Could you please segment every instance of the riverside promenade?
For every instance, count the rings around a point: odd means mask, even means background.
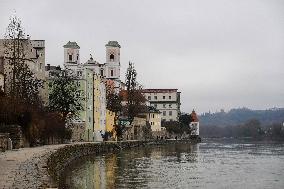
[[[58,149],[69,144],[62,144],[60,145],[49,145],[37,147],[29,148],[20,148],[20,149],[3,152],[0,153],[0,189],[13,188],[27,188],[27,186],[35,188],[40,188],[40,184],[44,179],[48,180],[49,179],[48,175],[41,175],[40,172],[47,172],[40,169],[47,169],[47,167],[40,167],[41,163],[46,160],[49,154]]]
[[[57,189],[60,174],[69,163],[76,159],[86,155],[97,154],[104,152],[112,152],[129,148],[138,147],[143,147],[151,145],[162,145],[181,142],[192,143],[201,142],[196,140],[182,140],[138,141],[132,140],[134,141],[122,141],[116,142],[112,141],[104,142],[85,142],[54,145],[48,145],[30,148],[23,148],[15,150],[3,152],[0,153],[0,189],[4,189],[8,188],[19,189],[30,188],[28,189],[48,188],[52,187]]]

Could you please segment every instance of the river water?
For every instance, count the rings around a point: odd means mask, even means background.
[[[109,154],[104,154],[97,156],[83,158],[75,162],[69,167],[65,171],[60,180],[60,188],[76,188],[80,189],[97,188],[197,188],[214,188],[218,189],[223,188],[239,188],[243,189],[248,188],[274,188],[284,189],[284,143],[266,142],[237,141],[233,140],[204,140],[202,143],[193,145],[185,144],[175,144],[142,148],[137,148]]]

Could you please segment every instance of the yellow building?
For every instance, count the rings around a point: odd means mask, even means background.
[[[102,135],[106,134],[105,133],[106,127],[106,90],[104,82],[102,77],[96,74],[94,74],[94,89],[93,87],[94,93],[93,107],[94,109],[94,123],[93,128],[94,126],[94,134],[93,132],[94,137],[94,141],[102,141],[103,139]]]
[[[154,131],[161,131],[161,112],[154,107],[150,106],[148,107],[148,111],[146,115],[146,120],[150,123],[151,127],[151,130]]]
[[[115,139],[116,135],[114,127],[115,123],[115,112],[109,111],[111,110],[106,110],[106,131],[108,132],[112,132],[112,136],[108,136],[110,140],[113,139]]]

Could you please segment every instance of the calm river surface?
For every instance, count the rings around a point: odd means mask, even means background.
[[[205,140],[201,143],[196,145],[182,144],[176,144],[143,148],[138,148],[110,154],[105,154],[94,157],[87,157],[74,162],[65,172],[61,179],[61,188],[76,188],[80,189],[95,188],[211,188],[243,188],[241,189],[250,188],[275,188],[284,189],[284,143],[250,142],[246,141],[220,140]]]

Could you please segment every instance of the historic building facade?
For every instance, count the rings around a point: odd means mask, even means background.
[[[143,89],[142,92],[147,100],[151,103],[149,104],[154,107],[161,112],[161,117],[162,121],[178,121],[178,120],[180,113],[180,104],[181,106],[180,99],[180,92],[178,92],[178,89]]]
[[[119,62],[119,52],[120,47],[117,42],[109,42],[106,46],[106,54],[109,54],[109,58],[105,64],[101,64],[93,59],[92,56],[86,63],[80,63],[80,49],[79,45],[75,42],[68,42],[64,47],[64,68],[78,78],[79,85],[84,94],[85,99],[83,103],[85,103],[85,110],[80,113],[80,118],[76,121],[80,122],[81,121],[85,123],[85,136],[84,140],[89,141],[102,141],[106,130],[106,89],[105,84],[107,80],[111,80],[115,88],[120,86],[116,84],[120,82],[120,64],[121,63],[117,64],[117,60]]]
[[[148,112],[146,114],[146,119],[149,123],[151,126],[151,130],[154,131],[161,131],[161,112],[154,107],[152,106],[148,106],[147,109],[148,107]]]
[[[105,134],[106,128],[106,90],[105,85],[103,79],[100,75],[94,74],[94,85],[93,90],[94,98],[93,102],[94,106],[93,109],[94,115],[93,113],[94,124],[93,129],[94,141],[102,141],[103,139],[103,135]]]
[[[83,65],[83,67],[91,69],[95,73],[102,76],[103,77],[108,80],[112,80],[114,83],[114,87],[117,92],[118,92],[121,87],[122,83],[120,79],[120,49],[121,47],[117,41],[110,41],[105,45],[106,49],[106,59],[105,63],[100,63],[95,60],[94,60],[92,56],[90,58],[87,62],[81,64],[80,61],[80,46],[75,42],[71,42],[69,41],[66,45],[62,46],[64,47],[64,65],[66,69],[70,69],[75,70],[78,65]]]
[[[44,80],[45,78],[45,40],[31,40],[29,36],[25,39],[21,40],[21,44],[19,49],[23,52],[20,53],[25,55],[22,55],[25,60],[24,61],[29,67],[30,70],[34,73],[37,78]],[[5,73],[7,74],[10,70],[11,69],[9,63],[8,65],[8,60],[12,57],[11,50],[13,44],[13,40],[0,39],[0,57],[4,57],[4,65]]]
[[[45,80],[45,40],[31,40],[29,36],[27,36],[27,38],[20,40],[20,57],[24,59],[23,61],[29,68],[34,74],[36,78],[43,80]],[[2,60],[4,69],[5,81],[6,84],[5,87],[8,91],[9,83],[11,80],[12,75],[11,73],[12,67],[9,63],[9,59],[11,59],[13,55],[10,53],[12,53],[11,49],[13,49],[13,44],[17,42],[10,40],[4,39],[0,39],[0,56]],[[46,91],[44,89],[40,89],[40,94],[43,100],[45,101],[47,97],[44,95],[46,95]]]

